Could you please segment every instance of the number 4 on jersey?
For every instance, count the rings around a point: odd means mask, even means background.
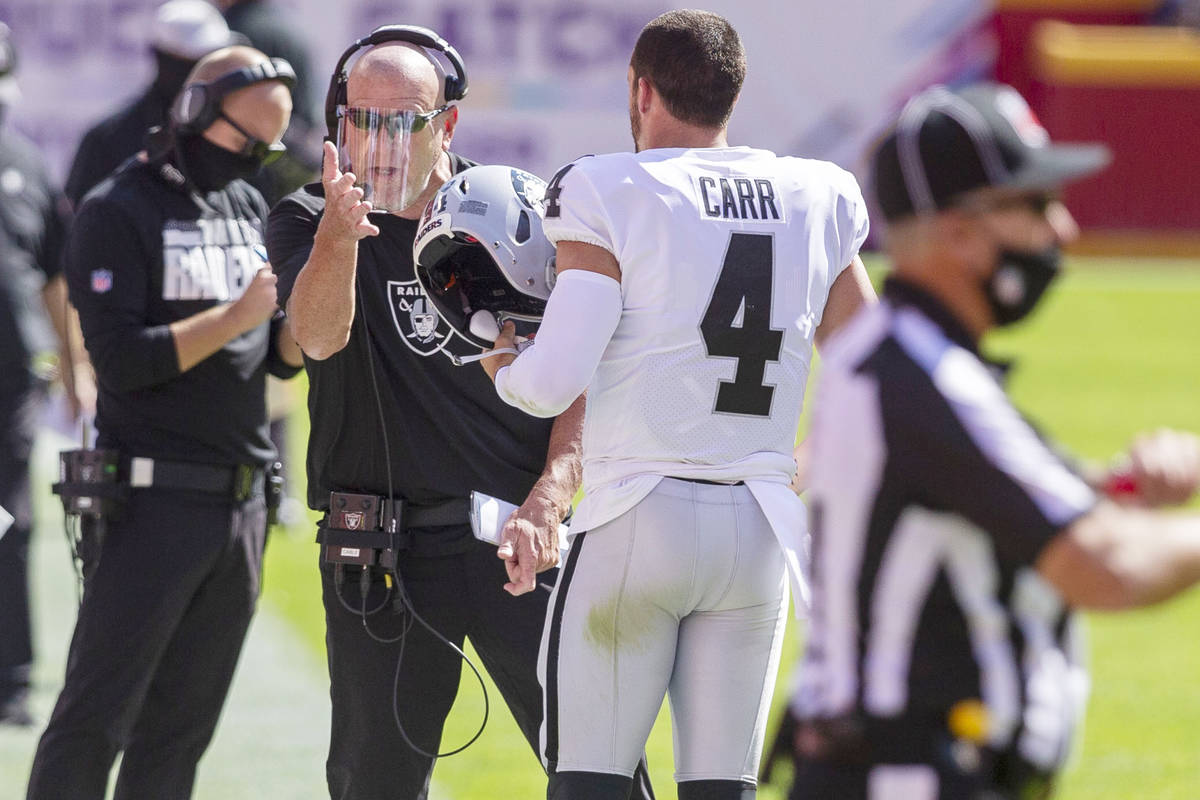
[[[734,381],[720,381],[715,406],[716,412],[769,417],[774,386],[764,384],[766,361],[779,361],[784,331],[770,326],[773,280],[773,239],[769,234],[731,233],[721,270],[710,301],[700,325],[700,330],[709,356],[738,359]]]
[[[558,218],[561,213],[561,205],[559,200],[562,190],[561,181],[577,162],[571,162],[559,169],[547,186],[545,193],[545,208],[544,217],[549,218]],[[590,158],[591,154],[579,158]]]

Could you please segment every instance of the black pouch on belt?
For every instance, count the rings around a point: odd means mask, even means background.
[[[375,495],[333,491],[330,495],[330,509],[324,522],[319,528],[318,540],[323,546],[323,559],[328,563],[344,564],[395,566],[395,552],[405,548],[407,533],[403,523],[404,500],[398,499],[394,501]]]

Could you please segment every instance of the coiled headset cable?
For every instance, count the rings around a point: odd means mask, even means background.
[[[454,755],[465,750],[482,736],[490,715],[490,701],[485,682],[478,668],[464,651],[437,630],[417,612],[407,591],[399,570],[398,563],[391,568],[388,574],[393,581],[398,611],[404,609],[408,617],[397,636],[390,638],[380,637],[369,628],[368,617],[382,610],[391,598],[393,587],[389,585],[382,602],[369,612],[366,607],[370,586],[370,568],[364,565],[360,577],[361,607],[356,609],[343,598],[344,573],[341,564],[335,565],[335,592],[341,605],[349,612],[361,616],[364,628],[369,636],[379,643],[390,644],[399,642],[400,646],[393,680],[392,713],[398,730],[407,745],[415,752],[425,757],[435,759]],[[484,704],[482,719],[477,730],[465,744],[445,752],[428,752],[414,743],[404,727],[399,710],[399,683],[407,637],[414,620],[427,630],[433,637],[457,654],[473,673],[481,688]],[[394,484],[387,424],[377,377],[374,352],[364,303],[362,281],[356,272],[355,288],[357,310],[362,322],[363,341],[368,363],[368,368],[379,421],[387,475],[389,507],[395,508]]]

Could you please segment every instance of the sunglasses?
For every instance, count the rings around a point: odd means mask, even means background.
[[[428,112],[405,110],[383,111],[373,108],[347,107],[340,113],[356,128],[362,131],[376,132],[383,129],[390,135],[394,136],[401,132],[419,133],[438,116],[450,108],[450,103]]]
[[[260,161],[264,166],[273,163],[286,151],[286,146],[281,142],[267,143],[255,137],[222,111],[218,115],[246,139],[239,153],[239,155],[252,157]]]

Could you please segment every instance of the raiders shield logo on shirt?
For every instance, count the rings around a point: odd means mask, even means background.
[[[452,330],[429,301],[416,279],[409,281],[388,281],[388,293],[393,320],[402,340],[415,352],[423,356],[429,356],[440,351],[451,337]]]

